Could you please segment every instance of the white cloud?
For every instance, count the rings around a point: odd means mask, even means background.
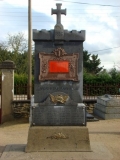
[[[112,32],[110,32],[112,31],[108,29],[107,31],[107,28],[104,32],[98,33],[92,34],[94,33],[88,34],[87,39],[87,43],[92,45],[93,43],[96,44],[99,48],[103,47],[101,45],[102,43],[104,47],[105,44],[108,44],[108,39],[109,41],[112,40],[113,36]],[[99,39],[98,37],[99,35]]]
[[[103,67],[109,69],[113,68],[114,65],[119,65],[118,60],[119,55],[119,51],[120,49],[115,49],[110,55],[109,51],[105,51],[107,52],[103,54],[105,55],[99,55],[100,58],[102,63],[100,64],[105,66]]]

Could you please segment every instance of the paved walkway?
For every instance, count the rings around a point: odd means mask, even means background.
[[[89,130],[90,141],[91,145],[92,152],[38,152],[26,153],[24,152],[27,141],[27,138],[29,125],[30,124],[16,121],[6,123],[0,126],[0,148],[1,156],[0,160],[120,160],[120,119],[115,119],[113,120],[102,120],[95,122],[88,122],[87,126]]]

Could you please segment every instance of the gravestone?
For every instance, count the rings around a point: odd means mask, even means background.
[[[54,29],[49,31],[45,30],[33,30],[33,39],[35,43],[35,62],[34,85],[34,97],[31,102],[30,119],[31,124],[28,135],[28,140],[26,148],[26,152],[39,151],[91,151],[90,146],[88,130],[86,126],[86,106],[82,103],[83,91],[83,42],[85,39],[85,30],[79,31],[74,30],[72,31],[64,30],[63,26],[61,23],[61,14],[66,14],[66,10],[61,9],[61,4],[56,4],[57,9],[52,9],[52,14],[57,14],[57,23],[54,28]]]
[[[97,97],[97,103],[95,105],[94,110],[94,114],[104,119],[119,119],[120,117],[120,100],[111,96],[112,95],[106,95],[108,94],[101,96]]]

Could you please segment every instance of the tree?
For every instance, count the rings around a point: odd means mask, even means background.
[[[83,51],[83,66],[86,71],[88,70],[89,66],[89,62],[91,54],[88,54],[88,51],[84,50],[86,51]]]
[[[25,52],[21,54],[18,54],[15,62],[16,66],[16,68],[15,73],[20,74],[27,74],[28,72],[28,57],[27,59],[28,55],[28,52]]]
[[[28,44],[23,33],[18,33],[14,35],[8,34],[7,41],[3,42],[0,42],[0,62],[2,62],[6,60],[12,60],[15,64],[16,66],[15,73],[20,74],[28,74]],[[33,58],[34,60],[34,55],[32,55],[32,74],[34,73],[34,64],[33,62],[34,62]]]
[[[15,56],[11,53],[13,52],[11,52],[6,49],[3,49],[0,45],[0,62],[2,62],[6,60],[13,60],[13,56]]]
[[[120,71],[117,70],[115,66],[111,69],[110,69],[109,73],[112,79],[115,80],[119,79],[120,77]]]
[[[21,32],[20,32],[14,35],[8,34],[8,41],[7,42],[8,50],[12,51],[15,55],[16,54],[22,53],[28,49],[27,45],[28,46],[27,40],[25,38],[24,34]]]
[[[100,72],[103,68],[104,67],[99,67],[99,66],[101,63],[100,58],[99,60],[98,55],[93,55],[95,54],[92,55],[87,53],[89,52],[85,50],[84,52],[83,50],[83,66],[87,72],[94,74],[96,74]]]

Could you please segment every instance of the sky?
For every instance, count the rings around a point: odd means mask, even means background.
[[[120,13],[120,0],[63,0],[31,0],[32,4],[32,29],[35,29],[39,30],[44,29],[49,30],[54,29],[56,22],[56,15],[51,15],[51,8],[56,9],[56,3],[62,3],[61,9],[67,9],[67,15],[61,15],[61,22],[65,29],[70,31],[75,30],[79,31],[84,30],[86,31],[86,39],[83,45],[85,50],[86,50],[91,54],[97,54],[101,61],[101,66],[108,70],[114,67],[120,71]],[[0,0],[0,42],[7,41],[8,34],[14,35],[20,32],[24,33],[27,39],[28,35],[28,0]]]

